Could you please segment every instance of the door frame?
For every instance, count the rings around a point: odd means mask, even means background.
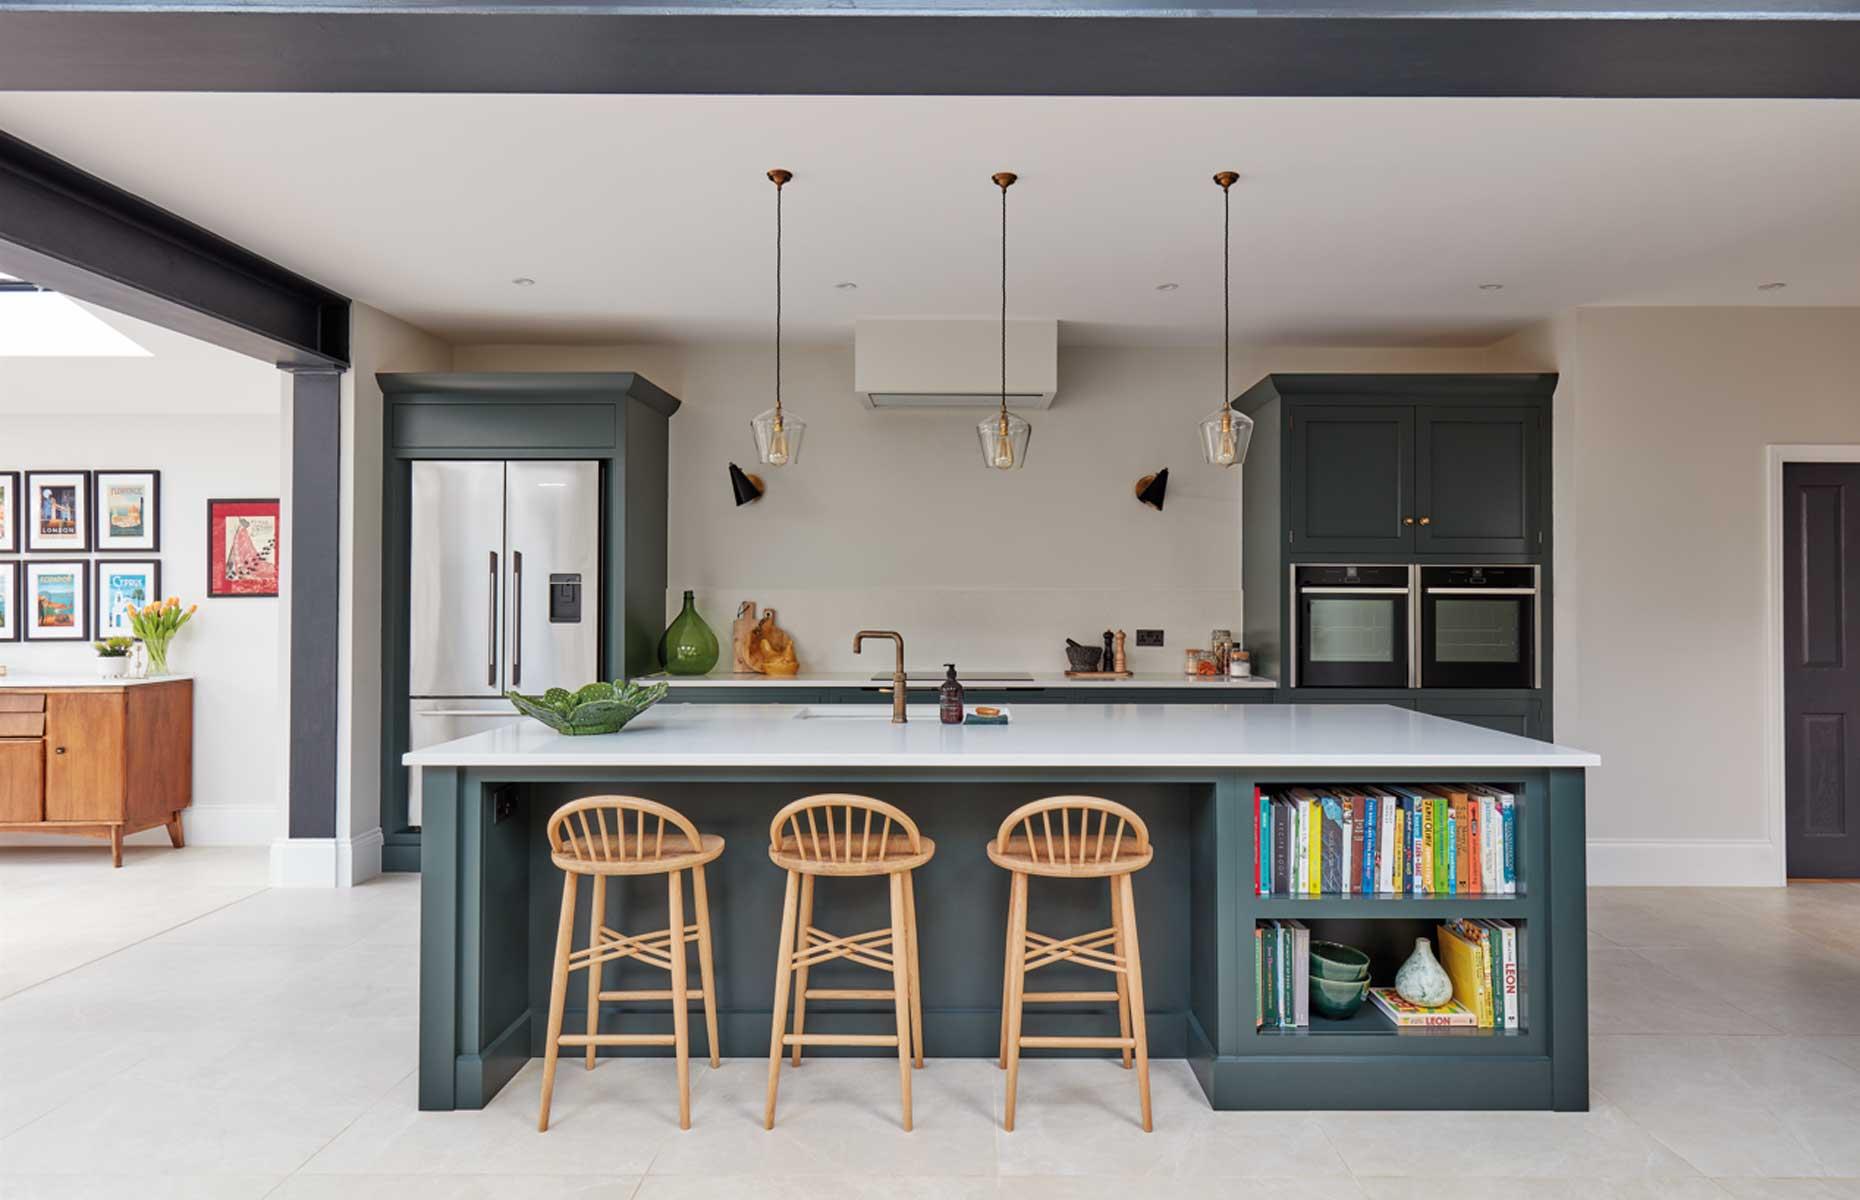
[[[1767,824],[1773,862],[1772,881],[1777,887],[1787,884],[1786,807],[1786,722],[1784,700],[1784,667],[1785,647],[1783,582],[1784,467],[1790,463],[1860,463],[1860,444],[1771,444],[1766,447],[1765,501],[1766,523],[1765,642],[1767,649],[1765,668],[1766,717],[1763,742],[1767,799]]]

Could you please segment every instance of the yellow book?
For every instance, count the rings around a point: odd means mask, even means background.
[[[1321,804],[1315,800],[1307,801],[1307,846],[1308,850],[1307,873],[1307,893],[1314,896],[1322,894],[1322,836],[1324,816]]]
[[[1490,988],[1490,966],[1480,945],[1456,932],[1446,924],[1437,927],[1441,963],[1452,980],[1455,999],[1476,1014],[1479,1028],[1494,1028],[1494,1008]]]

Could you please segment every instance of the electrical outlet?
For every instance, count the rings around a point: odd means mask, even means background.
[[[1141,647],[1162,647],[1164,643],[1164,631],[1160,629],[1137,629],[1136,634],[1136,646]]]
[[[493,795],[494,803],[494,811],[493,824],[501,823],[509,818],[514,814],[515,799],[515,789],[511,787],[504,787],[496,790]]]

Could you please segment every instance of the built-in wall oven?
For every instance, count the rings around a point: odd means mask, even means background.
[[[1420,685],[1429,688],[1540,688],[1541,604],[1538,567],[1525,565],[1419,566],[1420,586],[1420,640],[1418,649]]]
[[[1293,687],[1405,688],[1411,686],[1412,571],[1407,565],[1371,564],[1302,564],[1293,567],[1292,637],[1288,640],[1295,649]]]

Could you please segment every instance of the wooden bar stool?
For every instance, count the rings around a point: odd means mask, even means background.
[[[1120,1049],[1126,1069],[1135,1057],[1143,1131],[1152,1131],[1145,1008],[1131,875],[1150,863],[1153,854],[1145,822],[1126,806],[1094,796],[1056,796],[1026,804],[1006,817],[986,851],[991,861],[1012,873],[1005,965],[1000,1065],[1007,1071],[1004,1130],[1013,1132],[1020,1053],[1023,1048],[1091,1047]],[[1106,879],[1110,887],[1111,927],[1059,940],[1027,929],[1029,876]],[[1119,1037],[1022,1036],[1023,1006],[1032,1002],[1112,1001],[1118,1003]],[[1117,982],[1114,992],[1026,991],[1025,979],[1033,971],[1064,960],[1111,973]]]
[[[720,857],[725,844],[721,836],[700,834],[686,817],[663,804],[644,798],[612,795],[585,797],[561,806],[548,821],[547,834],[553,863],[565,873],[554,961],[538,1131],[547,1131],[559,1047],[585,1046],[587,1070],[594,1069],[598,1046],[674,1046],[677,1061],[680,1129],[690,1129],[688,1005],[695,994],[703,1000],[711,1067],[719,1065],[713,958],[705,865]],[[605,925],[605,889],[608,876],[667,875],[668,879],[668,928],[642,934],[623,934]],[[673,1034],[605,1034],[598,1032],[600,1003],[670,1000],[674,1026]],[[604,963],[631,958],[669,971],[672,986],[666,990],[602,990],[601,977]],[[566,1035],[561,1030],[571,971],[587,969],[585,1033]],[[572,948],[578,880],[584,875],[593,878],[589,945],[580,951]],[[692,994],[687,987],[687,945],[698,943],[701,992]],[[682,879],[688,870],[693,880],[695,924],[685,923]],[[628,813],[637,818],[629,831]]]
[[[770,823],[770,860],[787,871],[775,988],[764,1128],[773,1129],[780,1068],[785,1050],[792,1048],[792,1064],[799,1066],[803,1045],[896,1046],[898,1050],[904,1130],[912,1129],[911,1067],[923,1065],[923,1032],[912,870],[931,860],[936,847],[901,810],[883,801],[859,795],[821,794],[802,798],[784,807]],[[891,922],[889,927],[841,937],[815,927],[812,922],[815,877],[875,877],[888,876]],[[804,1029],[806,1000],[894,1000],[897,1033],[881,1035],[805,1034]],[[809,989],[809,967],[841,958],[892,974],[891,989]],[[793,1033],[786,1033],[791,975],[794,1001]]]

